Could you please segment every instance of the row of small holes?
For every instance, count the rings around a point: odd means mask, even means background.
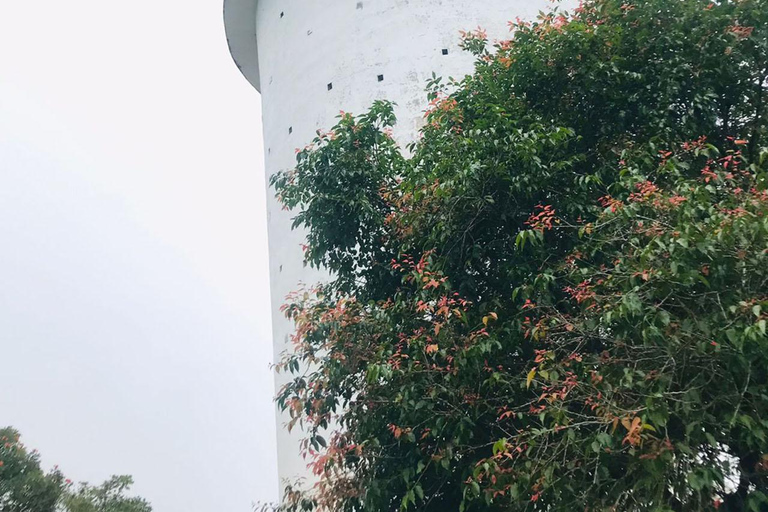
[[[356,7],[358,10],[363,8],[363,2],[357,2]],[[280,18],[283,18],[285,14],[283,10],[280,14]]]
[[[332,82],[327,84],[327,90],[330,91],[333,89],[333,84]],[[378,81],[381,82],[384,80],[384,75],[378,75],[377,78]]]
[[[384,81],[384,76],[384,74],[377,75],[377,80],[380,82]],[[327,84],[327,90],[330,91],[333,89],[333,84],[332,82]],[[447,55],[448,54],[448,50],[447,49],[443,49],[442,51],[443,55]]]

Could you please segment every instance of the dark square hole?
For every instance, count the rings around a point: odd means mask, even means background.
[[[332,83],[328,83],[327,86],[327,90],[329,91],[333,89],[333,85]]]
[[[449,52],[448,49],[442,49],[442,55],[448,55]]]
[[[280,14],[280,18],[283,18],[284,16],[284,12],[281,12]]]
[[[379,74],[377,78],[379,82],[382,82],[384,80],[384,76],[383,74]]]
[[[293,128],[291,127],[289,127],[288,132],[290,134],[292,134]]]

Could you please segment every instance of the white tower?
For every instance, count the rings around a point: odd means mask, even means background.
[[[420,127],[427,104],[424,86],[431,75],[460,77],[472,71],[473,57],[458,49],[459,31],[481,27],[487,30],[490,40],[509,38],[507,22],[518,17],[532,19],[550,3],[546,0],[224,0],[224,16],[229,46],[235,61],[247,79],[262,95],[266,175],[294,167],[295,148],[307,146],[318,129],[331,129],[340,110],[358,114],[365,112],[375,99],[388,99],[397,103],[395,136],[401,143],[414,139]],[[293,327],[278,311],[287,294],[297,288],[299,283],[313,284],[323,279],[322,273],[303,266],[303,233],[291,230],[291,212],[285,212],[268,191],[268,223],[274,352],[277,356],[289,347],[288,339]],[[278,461],[281,480],[307,476],[306,462],[299,457],[299,433],[289,434],[282,426],[284,419],[278,419]],[[276,382],[278,388],[285,382],[286,376],[278,374]]]

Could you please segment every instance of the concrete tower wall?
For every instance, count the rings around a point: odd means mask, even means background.
[[[305,146],[315,135],[316,129],[331,129],[340,110],[357,114],[364,112],[376,98],[397,102],[398,125],[394,134],[400,142],[412,140],[418,132],[427,103],[424,85],[431,74],[459,77],[472,71],[473,57],[458,49],[459,31],[481,27],[487,30],[490,40],[509,38],[507,22],[518,17],[532,19],[550,4],[544,0],[225,0],[225,18],[230,46],[236,61],[246,76],[262,94],[266,170],[268,175],[295,165],[295,148]],[[273,334],[275,356],[286,350],[293,327],[278,310],[286,295],[303,283],[312,284],[325,278],[324,274],[304,266],[300,245],[304,237],[303,232],[291,230],[291,214],[282,210],[270,191],[268,202],[268,216]],[[278,460],[280,477],[289,479],[307,475],[306,464],[299,456],[299,433],[290,434],[278,427]],[[279,388],[288,376],[278,375],[275,382]]]

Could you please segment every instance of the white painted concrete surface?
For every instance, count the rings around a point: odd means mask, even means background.
[[[314,136],[317,129],[330,129],[341,109],[356,114],[364,112],[374,99],[387,99],[397,102],[398,126],[394,132],[400,142],[410,141],[417,135],[427,103],[424,85],[431,74],[457,77],[472,71],[473,58],[459,49],[459,31],[481,27],[487,30],[491,40],[509,38],[507,22],[518,17],[532,19],[551,2],[544,0],[225,0],[225,19],[230,47],[234,58],[246,77],[262,94],[266,168],[267,176],[293,166],[295,162],[295,148],[305,146]],[[276,357],[289,347],[289,336],[294,327],[278,311],[286,295],[302,282],[310,284],[323,280],[324,274],[304,266],[300,246],[304,238],[303,232],[291,230],[291,213],[283,211],[270,193],[268,204],[268,220],[274,347]],[[300,433],[289,434],[280,425],[278,429],[278,463],[281,480],[307,475],[306,464],[299,456]],[[276,379],[278,390],[287,377],[279,374]]]

